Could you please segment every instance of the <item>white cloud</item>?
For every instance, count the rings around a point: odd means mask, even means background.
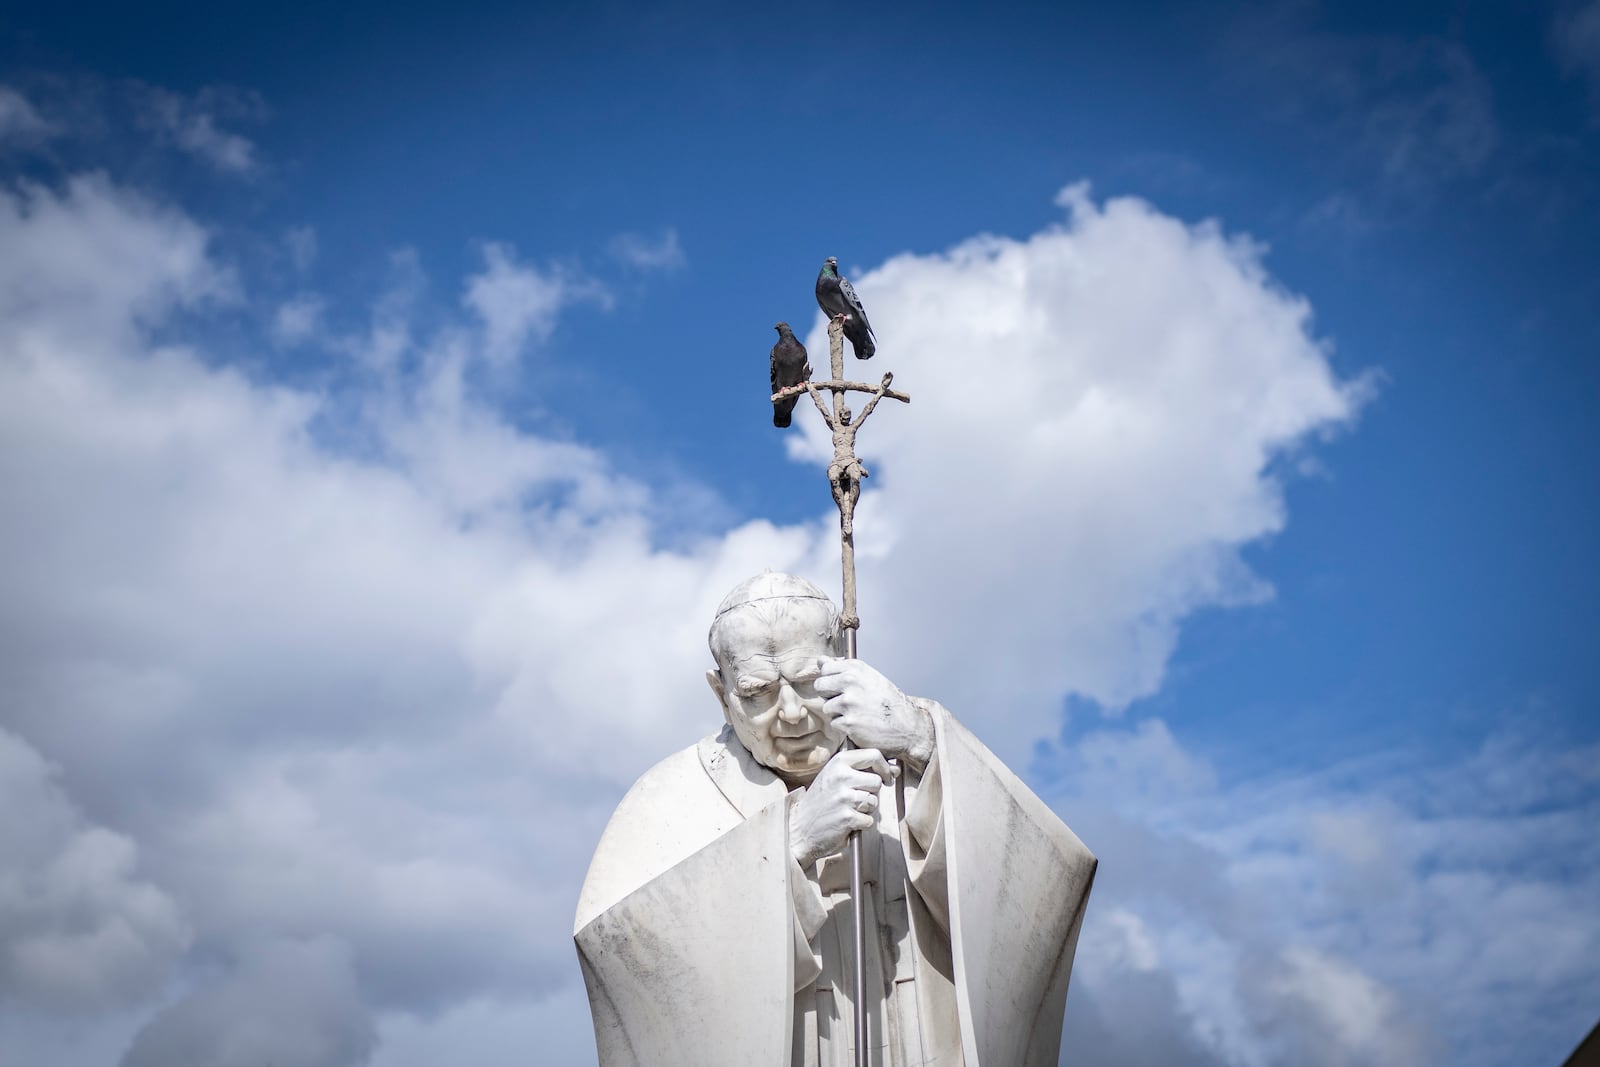
[[[611,241],[612,256],[639,270],[678,270],[688,265],[675,228],[666,227],[655,237],[632,232],[620,234]]]
[[[1094,946],[1092,950],[1109,968],[1141,972],[1156,971],[1160,966],[1160,955],[1143,921],[1137,914],[1120,907],[1113,907],[1099,918],[1088,934],[1088,944]]]
[[[1349,964],[1306,947],[1297,945],[1286,948],[1281,955],[1281,970],[1271,982],[1271,990],[1314,1021],[1316,1030],[1301,1054],[1312,1057],[1296,1060],[1302,1063],[1344,1064],[1354,1058],[1370,1064],[1392,1063],[1399,1067],[1422,1062],[1423,1045],[1395,1020],[1397,998],[1394,993]]]
[[[1052,727],[1064,693],[1078,693],[1115,708],[1158,688],[1182,618],[1201,605],[1249,603],[1270,594],[1240,559],[1239,548],[1282,528],[1285,507],[1274,461],[1308,437],[1347,424],[1359,404],[1363,387],[1335,376],[1325,346],[1310,334],[1310,305],[1274,284],[1262,266],[1263,249],[1210,223],[1186,225],[1133,198],[1095,204],[1078,185],[1061,194],[1068,220],[1022,241],[981,236],[939,255],[901,256],[853,278],[879,336],[879,356],[848,371],[871,378],[891,369],[913,404],[881,406],[857,442],[875,475],[861,505],[863,648],[970,716],[983,706],[987,733],[1011,756]],[[795,452],[815,460],[831,450],[817,419],[802,417]],[[806,341],[818,366],[828,346],[819,317]],[[918,620],[915,625],[878,628],[880,619]]]
[[[115,186],[101,174],[73,177],[59,194],[26,182],[14,191],[0,188],[0,243],[8,251],[0,260],[0,317],[8,321],[9,357],[29,354],[49,365],[51,350],[42,347],[47,340],[63,346],[92,346],[101,353],[120,351],[133,342],[139,327],[167,314],[174,307],[227,296],[233,287],[227,272],[215,266],[207,256],[207,234],[188,218]]]
[[[517,262],[515,250],[503,243],[489,243],[484,247],[485,271],[469,279],[462,302],[480,317],[484,332],[483,352],[492,364],[503,367],[515,362],[530,340],[541,343],[549,339],[561,310],[578,301],[593,301],[607,306],[611,297],[599,284],[557,268],[546,271]]]

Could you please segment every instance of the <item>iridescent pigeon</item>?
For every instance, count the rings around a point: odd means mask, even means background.
[[[826,260],[817,278],[815,291],[819,306],[830,319],[842,315],[846,316],[843,326],[845,336],[849,339],[858,359],[870,359],[875,352],[875,338],[860,300],[850,282],[837,273],[837,258],[830,256]]]
[[[772,393],[810,380],[812,370],[805,347],[797,339],[788,323],[779,321],[775,326],[780,338],[771,350],[770,369]],[[797,393],[784,399],[774,402],[773,422],[775,427],[784,428],[790,426],[792,412],[801,395]]]

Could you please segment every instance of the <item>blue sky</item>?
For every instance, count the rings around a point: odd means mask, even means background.
[[[0,825],[18,868],[56,871],[1,909],[0,1062],[144,1064],[223,1040],[206,1022],[250,1002],[303,1022],[307,988],[325,1009],[299,1047],[254,1046],[287,1064],[424,1063],[441,1048],[510,1061],[534,1032],[585,1063],[587,1032],[564,925],[603,817],[637,772],[716,724],[699,682],[701,616],[745,571],[768,563],[832,576],[816,427],[778,434],[763,398],[772,322],[786,318],[820,356],[811,281],[823,256],[837,254],[883,334],[880,363],[917,399],[862,433],[875,478],[863,510],[863,655],[941,700],[1020,767],[1103,860],[1067,1018],[1087,1062],[1557,1062],[1595,1020],[1600,856],[1585,829],[1600,812],[1598,513],[1600,4],[1144,6],[1137,10],[884,8],[850,12],[694,7],[15,11],[0,20],[0,125],[7,375],[5,629],[26,636],[1,663],[0,788],[49,828]],[[375,920],[315,879],[253,891],[285,858],[384,901]],[[51,900],[140,932],[109,962]],[[478,920],[451,917],[429,894],[477,900]],[[104,847],[92,878],[68,858]]]

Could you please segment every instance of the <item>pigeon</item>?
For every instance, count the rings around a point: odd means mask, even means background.
[[[805,347],[795,336],[788,322],[779,322],[774,326],[780,338],[771,350],[770,367],[772,393],[810,380],[812,372]],[[793,410],[800,397],[799,393],[774,402],[773,425],[784,429],[790,425]]]
[[[819,306],[830,319],[842,315],[846,316],[843,327],[858,359],[869,359],[875,354],[875,338],[860,300],[850,282],[837,273],[837,258],[830,256],[826,260],[817,279],[815,292]]]

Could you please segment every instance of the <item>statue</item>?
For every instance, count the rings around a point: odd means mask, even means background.
[[[715,667],[706,675],[725,715],[721,732],[667,758],[645,773],[623,799],[600,840],[580,897],[574,931],[603,1065],[844,1065],[855,1057],[856,1011],[864,1010],[865,1062],[881,1067],[1056,1065],[1071,964],[1097,860],[1058,817],[938,702],[908,695],[860,659],[842,658],[844,626],[831,600],[804,578],[768,572],[739,584],[720,605],[708,634]],[[855,1004],[851,907],[863,908],[865,1004]],[[859,830],[865,886],[853,902],[844,845]]]

